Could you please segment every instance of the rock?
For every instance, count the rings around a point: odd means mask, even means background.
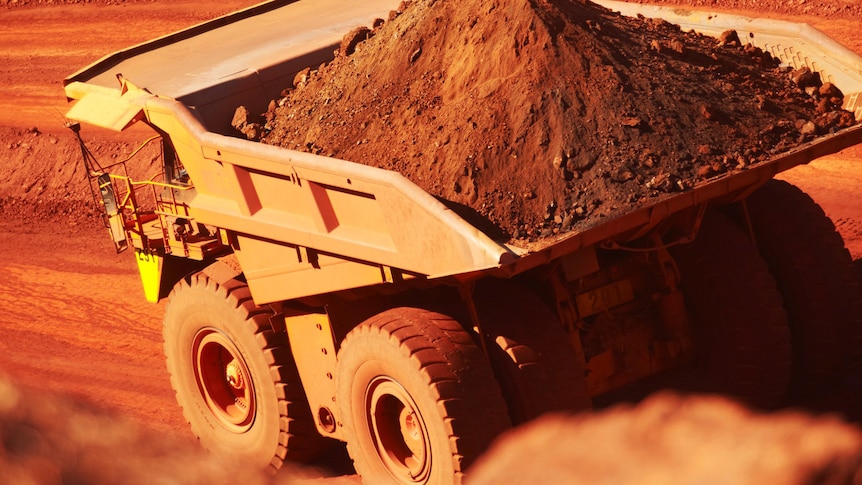
[[[263,128],[261,124],[255,123],[249,123],[240,130],[242,134],[246,136],[248,140],[259,141],[263,133]]]
[[[663,172],[649,179],[646,185],[647,188],[657,190],[668,193],[683,190],[684,188],[679,177],[673,174]]]
[[[311,75],[311,72],[310,68],[305,68],[297,73],[294,78],[293,82],[293,86],[297,88],[301,87],[307,83]]]
[[[709,165],[705,165],[698,168],[697,172],[697,177],[700,179],[704,179],[716,174],[716,171]]]
[[[816,134],[817,128],[815,124],[811,121],[806,121],[808,122],[803,123],[799,130],[800,134],[805,135],[811,135]]]
[[[674,52],[681,56],[687,56],[687,51],[685,45],[681,40],[677,39],[672,39],[668,44],[669,48]]]
[[[250,114],[245,106],[240,106],[235,111],[231,124],[231,126],[244,135],[250,140],[259,141],[263,133],[263,126],[259,123],[252,123]],[[273,105],[275,103],[271,101],[270,111],[274,111]]]
[[[616,182],[626,182],[631,180],[635,178],[635,173],[627,166],[620,167],[612,173],[611,178]]]
[[[641,125],[642,123],[641,119],[640,119],[636,117],[625,117],[621,120],[621,124],[624,126],[631,127],[637,127]]]
[[[799,69],[791,71],[790,78],[794,84],[796,84],[799,88],[804,89],[810,87],[818,87],[822,84],[819,73],[812,72],[807,66],[805,66]]]
[[[818,92],[821,97],[826,98],[839,98],[843,99],[844,95],[840,89],[830,82],[826,82],[819,88]]]
[[[358,44],[370,38],[373,34],[369,28],[361,26],[352,30],[344,36],[338,50],[338,55],[344,56],[348,56],[354,53]]]
[[[823,127],[824,132],[833,132],[837,130],[853,126],[856,122],[853,113],[844,110],[840,111],[832,111],[822,115],[818,120],[819,124]]]
[[[555,157],[552,162],[553,169],[563,178],[568,179],[572,177],[572,173],[569,164],[569,157],[565,153],[561,153]]]
[[[248,109],[244,106],[239,106],[235,111],[231,124],[232,127],[241,132],[245,126],[250,122],[250,115]]]
[[[741,45],[741,42],[739,38],[738,33],[734,30],[726,30],[720,34],[718,38],[721,45]]]
[[[815,112],[821,115],[829,112],[834,109],[834,104],[831,99],[827,98],[820,98],[816,104],[816,108]]]

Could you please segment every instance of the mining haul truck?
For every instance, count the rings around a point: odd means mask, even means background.
[[[500,432],[551,410],[584,410],[624,390],[670,385],[686,390],[725,393],[755,405],[773,406],[791,391],[811,390],[843,378],[860,356],[860,287],[841,236],[821,209],[802,191],[773,177],[780,172],[862,142],[862,124],[821,137],[745,169],[714,178],[602,222],[525,249],[491,237],[397,172],[241,139],[229,124],[238,105],[261,114],[302,69],[328,61],[347,31],[388,15],[401,0],[301,0],[268,2],[111,54],[65,79],[65,93],[74,103],[66,117],[80,140],[81,123],[122,131],[135,124],[151,126],[163,160],[154,176],[135,181],[120,163],[102,168],[81,141],[93,192],[117,250],[130,249],[137,259],[147,300],[166,299],[163,329],[167,368],[185,418],[205,448],[231,454],[256,467],[277,469],[287,460],[308,460],[338,441],[345,442],[356,469],[366,483],[460,483],[465,470]],[[793,68],[808,66],[846,93],[844,107],[862,119],[862,59],[809,26],[791,23],[605,1],[598,3],[624,14],[659,18],[714,36],[728,28]]]

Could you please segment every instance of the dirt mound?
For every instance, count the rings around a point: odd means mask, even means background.
[[[251,485],[319,483],[322,471],[289,465],[276,476],[249,467],[231,457],[207,453],[195,443],[175,440],[141,427],[126,419],[113,415],[86,402],[23,387],[0,375],[0,483],[9,484],[132,484],[157,483],[181,485],[206,483],[216,485],[241,483]],[[333,478],[326,483],[356,483],[347,478]]]
[[[0,160],[4,160],[0,167],[0,216],[15,220],[23,220],[94,224],[99,216],[93,201],[82,160],[81,149],[77,140],[70,131],[59,135],[41,132],[38,128],[25,129],[0,127]],[[139,145],[128,142],[87,139],[88,148],[103,167],[127,159]],[[159,150],[157,144],[150,144],[138,153],[127,163],[128,174],[137,180],[145,179],[160,171]]]
[[[471,470],[469,485],[534,483],[667,485],[700,483],[737,485],[756,484],[855,484],[862,473],[862,436],[857,429],[834,418],[815,418],[801,413],[783,412],[772,415],[755,414],[722,398],[682,398],[668,393],[651,398],[636,407],[619,407],[602,413],[578,416],[549,415],[501,437]]]
[[[820,94],[818,78],[795,73],[800,85],[768,55],[729,36],[722,41],[686,32],[666,22],[623,17],[589,2],[560,0],[509,0],[448,2],[421,0],[373,30],[354,31],[331,64],[297,76],[296,87],[271,106],[264,123],[266,143],[347,159],[400,172],[433,195],[474,209],[513,238],[535,239],[589,225],[670,192],[686,190],[701,180],[756,163],[801,142],[853,122],[851,114],[837,110],[841,94],[828,88]]]

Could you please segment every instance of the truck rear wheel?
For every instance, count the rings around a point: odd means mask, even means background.
[[[784,300],[790,322],[794,356],[793,388],[799,391],[814,391],[845,376],[851,366],[858,363],[858,354],[854,357],[854,352],[862,343],[862,290],[855,273],[852,260],[841,236],[819,205],[800,189],[784,181],[771,180],[748,199],[748,208],[757,243],[763,256],[776,279]]]
[[[502,396],[490,368],[469,333],[456,321],[442,314],[415,308],[395,308],[381,313],[360,324],[347,335],[338,354],[336,374],[336,395],[341,413],[348,450],[358,474],[369,484],[460,484],[464,471],[486,448],[495,437],[510,426]]]
[[[672,253],[681,273],[681,284],[691,316],[697,355],[695,390],[729,394],[755,405],[772,406],[785,397],[789,385],[791,368],[791,348],[787,318],[774,279],[754,245],[736,225],[717,212],[708,212],[696,239],[693,243],[673,248]]]
[[[274,333],[270,324],[271,310],[255,306],[246,284],[234,279],[220,285],[202,273],[192,275],[190,281],[182,280],[173,290],[166,307],[164,322],[165,352],[172,385],[185,417],[203,446],[210,450],[229,454],[247,461],[252,467],[279,469],[285,459],[300,460],[312,458],[320,448],[324,440],[317,432],[284,335]]]
[[[496,345],[490,346],[491,360],[505,397],[513,424],[520,424],[546,413],[556,411],[573,411],[591,409],[591,402],[587,389],[582,363],[571,346],[559,320],[546,304],[528,289],[513,282],[488,279],[478,282],[474,296],[480,320]]]

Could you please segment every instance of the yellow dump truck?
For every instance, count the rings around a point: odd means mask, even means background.
[[[147,299],[165,299],[164,336],[168,370],[184,415],[204,446],[247,459],[252,466],[279,468],[285,460],[307,460],[337,440],[345,442],[358,472],[367,483],[460,483],[465,470],[499,432],[549,411],[587,408],[615,392],[649,382],[730,394],[755,404],[774,405],[790,391],[806,391],[839,379],[858,360],[862,330],[862,294],[842,239],[821,209],[801,190],[772,178],[782,171],[862,142],[862,124],[822,137],[746,169],[718,177],[596,225],[524,248],[493,239],[399,174],[353,162],[274,147],[238,138],[229,124],[238,105],[259,113],[305,68],[327,62],[348,30],[388,16],[401,0],[302,0],[268,2],[110,55],[65,79],[65,94],[74,102],[67,116],[79,139],[81,123],[123,131],[135,123],[151,126],[161,150],[163,167],[150,178],[135,181],[116,166],[103,171],[84,146],[84,159],[109,232],[118,250],[131,249],[138,261]],[[862,59],[809,26],[607,1],[599,3],[626,14],[659,17],[708,34],[734,28],[747,40],[796,68],[807,65],[846,92],[844,107],[862,119]]]

